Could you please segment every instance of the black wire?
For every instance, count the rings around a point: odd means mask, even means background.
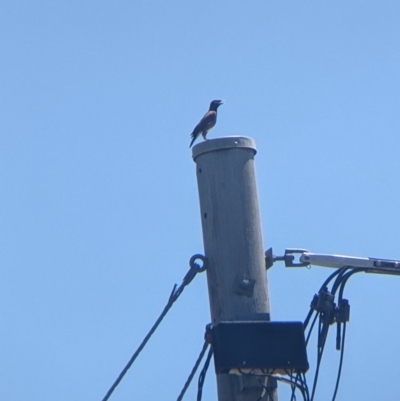
[[[304,373],[297,373],[296,375],[295,382],[299,381],[301,386],[304,388],[307,396],[308,401],[309,399],[309,393],[308,386],[306,381],[306,377]],[[296,399],[295,392],[296,388],[293,384],[292,386],[292,392],[290,401],[296,401]]]
[[[201,401],[202,395],[202,391],[208,367],[210,363],[211,358],[213,353],[213,349],[211,345],[207,357],[202,370],[199,376],[198,385],[197,401]]]
[[[311,394],[311,401],[314,401],[315,391],[317,386],[319,371],[321,365],[322,357],[325,348],[326,340],[328,335],[330,324],[330,312],[321,312],[318,329],[318,342],[317,361],[317,365],[315,371],[313,386]],[[348,266],[344,266],[338,270],[327,278],[324,283],[321,287],[321,289],[326,289],[327,284],[336,276],[337,276],[335,281],[332,287],[331,294],[334,296],[338,288],[343,283],[345,284],[349,277],[356,272],[364,270],[362,269],[352,269],[352,271],[346,274],[346,271],[351,268]],[[307,340],[308,342],[309,337],[308,335]]]
[[[294,381],[269,373],[263,373],[263,376],[266,376],[282,382],[291,386],[293,385],[297,387],[300,391],[301,392],[303,397],[303,401],[309,401],[309,398],[307,397],[308,391],[308,389],[303,388],[303,386]],[[246,373],[242,372],[239,368],[239,372],[245,375],[254,376],[258,381],[258,375],[255,374],[250,372],[251,373]],[[261,381],[260,383],[265,389],[266,387]]]
[[[343,276],[343,278],[340,284],[341,284],[339,291],[339,297],[338,295],[339,305],[340,303],[340,302],[343,298],[343,294],[345,286],[349,278],[354,274],[362,272],[366,272],[364,271],[367,269],[361,268],[357,269],[354,269]]]
[[[314,327],[318,317],[320,316],[321,312],[317,311],[312,321],[310,328],[306,337],[305,345],[307,346],[312,333]],[[305,320],[304,326],[304,330],[305,330],[308,323],[314,311],[315,310],[311,308]],[[337,271],[329,277],[324,283],[324,285],[320,288],[325,288],[326,286],[333,277],[339,273]],[[294,401],[296,399],[295,394],[295,392],[296,388],[292,386],[292,392],[290,401]],[[299,380],[299,374],[297,374],[295,380]],[[307,389],[307,394],[308,392],[308,387],[306,384],[305,388]],[[305,375],[304,377],[304,383],[305,381]],[[309,399],[309,395],[308,393],[308,397]]]
[[[317,358],[317,363],[312,390],[311,397],[311,401],[313,401],[315,394],[319,373],[323,353],[329,329],[330,312],[317,312],[317,313],[312,322],[310,329],[306,338],[306,346],[307,346],[314,327],[316,321],[319,315],[318,339]],[[342,280],[342,277],[349,267],[348,266],[344,266],[331,274],[324,282],[320,288],[320,291],[326,291],[329,283],[336,277],[335,283],[332,288],[336,288]],[[305,325],[307,325],[312,315],[313,314],[309,312],[306,318]],[[292,399],[294,393],[292,391]],[[333,289],[331,292],[334,295]]]
[[[330,275],[324,282],[320,288],[320,290],[321,290],[325,289],[332,279],[336,276],[342,273],[343,270],[347,270],[347,266],[345,266],[339,269],[335,270],[335,272]]]
[[[320,317],[318,332],[318,342],[317,365],[315,373],[313,386],[312,390],[311,401],[313,400],[315,394],[316,386],[318,379],[320,365],[325,344],[329,328],[329,321],[330,315],[327,313],[322,313],[318,311],[314,317],[310,328],[306,337],[306,346],[307,346],[314,327],[316,322],[317,318]],[[320,288],[320,291],[326,291],[329,283],[336,277],[336,279],[331,292],[334,295],[338,286],[342,283],[342,277],[345,273],[350,267],[344,265],[343,267],[334,271],[323,283]],[[311,307],[303,324],[304,330],[306,329],[315,309]],[[292,389],[291,401],[293,401],[295,394],[295,388]],[[299,375],[297,375],[295,381],[299,380]],[[322,320],[325,320],[324,324],[322,324]]]
[[[325,346],[326,341],[331,322],[331,314],[332,310],[327,312],[325,311],[320,314],[320,319],[322,323],[321,330],[319,331],[318,340],[318,346],[322,348]]]
[[[185,384],[179,396],[178,395],[177,401],[181,401],[183,398],[197,370],[200,363],[203,358],[206,351],[209,345],[206,340],[205,342],[204,342],[202,349],[188,378],[185,383]]]
[[[346,284],[348,280],[353,274],[365,271],[364,269],[360,268],[356,269],[354,269],[343,276],[339,284],[340,284],[338,302],[338,306],[340,309],[342,302],[344,289]],[[337,326],[336,345],[336,349],[339,350],[341,349],[341,321],[337,321]]]
[[[342,341],[341,348],[340,360],[339,365],[336,383],[334,393],[332,400],[333,401],[335,401],[339,385],[341,374],[343,362],[344,350],[345,340],[346,326],[346,322],[344,322],[343,325]]]
[[[336,292],[339,287],[339,298],[338,296],[339,301],[341,300],[343,295],[344,287],[348,279],[354,274],[362,272],[367,272],[369,268],[351,268],[351,271],[347,272],[347,273],[342,275],[339,281],[336,286],[332,289],[332,293],[336,294]]]
[[[313,320],[307,336],[306,339],[306,347],[307,347],[312,331],[315,325],[315,323],[317,319],[320,314],[320,312],[317,312]]]
[[[293,385],[297,387],[300,391],[302,395],[303,399],[303,401],[309,401],[309,399],[307,396],[308,391],[299,384],[290,380],[284,378],[279,376],[271,375],[266,375],[269,376],[274,377],[275,379],[291,386]]]
[[[367,268],[359,268],[348,266],[344,266],[337,270],[326,279],[322,285],[320,291],[323,290],[327,291],[327,285],[336,277],[330,293],[334,296],[339,289],[338,303],[339,307],[343,299],[343,294],[345,286],[349,278],[354,274],[361,272],[366,272]],[[324,312],[320,312],[320,317],[318,331],[318,341],[317,362],[312,391],[311,396],[311,401],[314,401],[315,392],[323,353],[329,329],[331,316],[330,313]],[[346,322],[343,322],[343,327],[342,338],[340,339],[341,326],[339,321],[338,323],[338,328],[337,343],[341,345],[341,352],[337,378],[333,397],[332,401],[334,401],[336,397],[340,380],[343,362],[346,326]],[[306,340],[306,347],[307,345],[318,314],[314,319],[308,333]],[[312,308],[306,318],[304,326],[306,328],[312,315]],[[303,387],[308,390],[308,385]],[[298,379],[298,374],[296,377],[296,382]],[[292,401],[293,397],[294,392],[292,392]]]
[[[308,401],[310,398],[309,391],[306,378],[305,373],[301,373],[300,376],[300,382],[301,384],[304,388],[306,392],[307,397]]]
[[[342,275],[344,272],[349,267],[345,266],[337,270],[328,277],[324,282],[320,288],[320,291],[326,290],[327,286],[332,279],[336,276],[338,275]],[[304,328],[304,330],[306,329],[314,311],[314,309],[315,308],[311,307],[306,318],[305,319],[303,324]]]
[[[346,273],[347,274],[342,275],[338,283],[336,283],[335,281],[336,287],[332,290],[336,292],[338,287],[339,287],[338,305],[340,309],[340,307],[343,299],[343,294],[345,286],[349,278],[354,274],[362,272],[364,272],[367,270],[364,268],[353,268],[351,271]],[[341,338],[341,323],[343,322],[338,321],[337,323],[336,350],[340,350]]]
[[[319,324],[318,337],[318,350],[317,363],[312,392],[311,397],[311,401],[314,399],[320,366],[329,328],[329,315],[324,313],[325,316],[321,316]],[[365,268],[352,268],[348,266],[345,266],[336,273],[337,277],[332,287],[331,292],[334,296],[339,287],[339,306],[343,296],[344,288],[349,278],[354,274],[365,271]],[[342,337],[342,345],[341,358],[339,368],[337,383],[337,387],[338,387],[340,379],[341,367],[342,369],[344,340]],[[336,275],[332,274],[324,283],[328,283]],[[337,388],[334,395],[336,397]],[[352,270],[346,273],[350,268]],[[324,285],[320,288],[325,288]]]
[[[296,398],[295,393],[296,389],[295,385],[291,385],[292,392],[290,401],[296,401]],[[293,380],[293,376],[292,372],[289,373],[286,369],[285,372],[289,377],[292,382]],[[297,382],[299,379],[299,374],[298,372],[295,378],[295,382]]]
[[[302,395],[304,401],[310,401],[309,394],[309,392],[307,386],[304,386],[300,384],[298,387]]]
[[[338,288],[342,281],[343,276],[346,272],[347,271],[352,268],[348,266],[344,266],[338,270],[338,274],[336,279],[333,285],[331,290],[331,294],[335,295]]]
[[[107,401],[113,392],[134,362],[147,343],[150,338],[153,334],[173,304],[179,297],[183,291],[186,285],[188,285],[192,280],[196,273],[201,271],[197,266],[193,266],[188,272],[184,278],[182,283],[178,289],[176,289],[177,285],[175,284],[171,293],[168,301],[162,312],[144,339],[130,359],[102,400],[103,401]]]
[[[335,295],[338,288],[339,288],[339,294],[342,287],[343,283],[344,284],[347,282],[348,278],[354,274],[367,271],[366,270],[366,268],[351,268],[351,271],[350,271],[345,274],[344,274],[349,268],[347,267],[343,272],[343,273],[340,277],[339,276],[335,282],[334,286],[332,288],[332,294]],[[341,291],[343,295],[343,290],[341,290]]]
[[[346,328],[346,322],[343,322],[343,327],[341,337],[341,351],[339,364],[337,378],[334,392],[332,400],[333,401],[337,398],[336,397],[340,381],[344,355],[345,338]],[[338,303],[340,305],[343,299],[343,295],[346,284],[350,277],[356,273],[365,272],[365,269],[361,268],[357,268],[359,269],[354,269],[344,275],[341,281],[339,290]],[[339,335],[340,338],[340,332]]]
[[[157,328],[165,316],[176,299],[175,297],[176,291],[176,284],[172,291],[169,299],[167,304],[163,310],[161,314],[144,339],[130,359],[113,384],[110,388],[105,396],[102,401],[107,401],[113,392],[127,372],[150,338]]]
[[[311,318],[314,311],[315,310],[311,307],[304,321],[303,325],[304,331],[305,331],[308,325],[310,318]]]
[[[318,379],[319,371],[325,344],[326,340],[327,334],[322,338],[321,334],[324,329],[324,325],[322,322],[323,318],[321,314],[320,317],[318,331],[318,342],[317,361],[316,370],[315,372],[313,386],[311,396],[311,401],[313,401],[315,393],[317,383]]]
[[[274,399],[269,387],[268,386],[268,382],[269,378],[267,376],[267,385],[264,384],[260,378],[256,375],[255,376],[257,380],[261,385],[263,389],[263,390],[257,401],[261,401],[265,394],[267,393],[269,401],[273,401],[273,399]]]
[[[262,401],[262,399],[266,393],[267,391],[265,387],[263,387],[262,391],[259,397],[258,397],[256,401]],[[271,399],[269,395],[268,393],[269,399]]]

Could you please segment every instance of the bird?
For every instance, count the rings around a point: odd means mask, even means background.
[[[225,103],[223,100],[213,100],[210,104],[209,109],[207,112],[196,126],[190,136],[192,139],[189,148],[193,145],[194,141],[201,135],[203,136],[204,140],[207,140],[206,136],[209,130],[210,130],[215,126],[217,118],[217,110],[220,105]]]

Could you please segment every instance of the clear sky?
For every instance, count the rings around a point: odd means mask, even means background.
[[[238,134],[253,137],[257,143],[256,170],[265,250],[271,246],[279,256],[287,247],[301,247],[316,252],[400,259],[399,225],[400,121],[400,3],[396,1],[192,1],[1,1],[0,6],[0,318],[0,399],[7,401],[101,400],[165,305],[174,282],[180,283],[187,271],[190,256],[203,251],[195,168],[188,145],[190,132],[215,97],[227,100],[219,110],[218,125],[209,133],[209,138]],[[352,308],[338,400],[389,400],[399,396],[398,379],[400,278],[363,275],[353,277],[345,290]],[[111,398],[115,400],[176,400],[201,348],[205,325],[210,321],[205,274],[200,276],[188,287]],[[304,320],[313,295],[331,271],[321,268],[290,270],[276,263],[267,275],[273,320]],[[316,400],[331,399],[339,356],[334,349],[334,329],[324,357]],[[211,366],[205,384],[203,400],[216,400],[215,375]],[[311,340],[310,363],[314,368],[316,339]],[[195,400],[195,383],[184,399]],[[288,399],[286,390],[280,388],[281,400]]]

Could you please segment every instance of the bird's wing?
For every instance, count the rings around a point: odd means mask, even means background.
[[[191,135],[192,138],[194,138],[201,134],[201,133],[206,132],[213,128],[216,122],[216,112],[214,111],[208,111],[196,126],[193,131]]]

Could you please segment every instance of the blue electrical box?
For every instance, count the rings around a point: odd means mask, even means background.
[[[219,323],[212,327],[211,331],[212,343],[214,354],[215,369],[216,373],[234,373],[239,374],[252,372],[257,374],[268,373],[288,374],[306,372],[309,367],[306,350],[303,322],[278,322],[256,321],[228,321]]]

